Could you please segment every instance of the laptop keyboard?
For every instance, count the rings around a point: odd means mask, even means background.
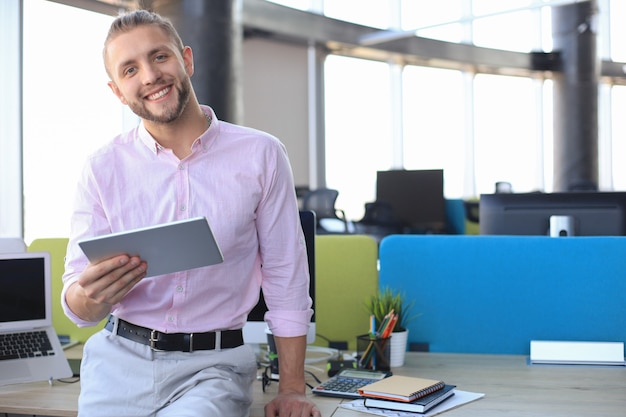
[[[17,359],[22,358],[48,356],[55,355],[51,344],[45,331],[32,331],[30,332],[23,332],[11,334],[0,334],[0,360]]]

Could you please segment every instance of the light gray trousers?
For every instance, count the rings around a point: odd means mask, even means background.
[[[119,337],[103,329],[91,337],[86,343],[81,367],[81,390],[79,398],[79,417],[176,417],[221,416],[248,417],[252,398],[252,383],[256,378],[257,370],[255,356],[251,347],[247,345],[220,351],[172,352],[154,351],[148,346]]]

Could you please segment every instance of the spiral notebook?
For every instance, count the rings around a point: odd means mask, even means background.
[[[445,385],[444,381],[415,377],[396,375],[391,376],[362,387],[359,390],[359,394],[365,397],[369,397],[406,402],[410,402],[425,396],[443,388]]]
[[[423,397],[410,402],[385,400],[376,398],[365,398],[364,402],[364,406],[374,408],[389,410],[405,411],[419,413],[424,413],[454,395],[455,385],[445,385],[445,387]]]

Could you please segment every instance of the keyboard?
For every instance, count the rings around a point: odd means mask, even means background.
[[[361,398],[358,389],[362,387],[391,375],[390,372],[375,371],[356,369],[346,369],[317,386],[312,390],[314,394],[344,398]]]
[[[55,355],[51,344],[45,331],[33,331],[29,332],[23,332],[8,334],[0,334],[0,360],[16,359],[23,358]]]

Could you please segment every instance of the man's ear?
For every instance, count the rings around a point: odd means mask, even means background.
[[[189,77],[193,76],[194,71],[193,54],[192,50],[189,46],[185,46],[182,52],[182,56],[186,71]]]
[[[109,81],[107,84],[115,95],[116,95],[121,102],[122,104],[126,105],[128,104],[125,98],[124,98],[116,84],[112,81]]]

